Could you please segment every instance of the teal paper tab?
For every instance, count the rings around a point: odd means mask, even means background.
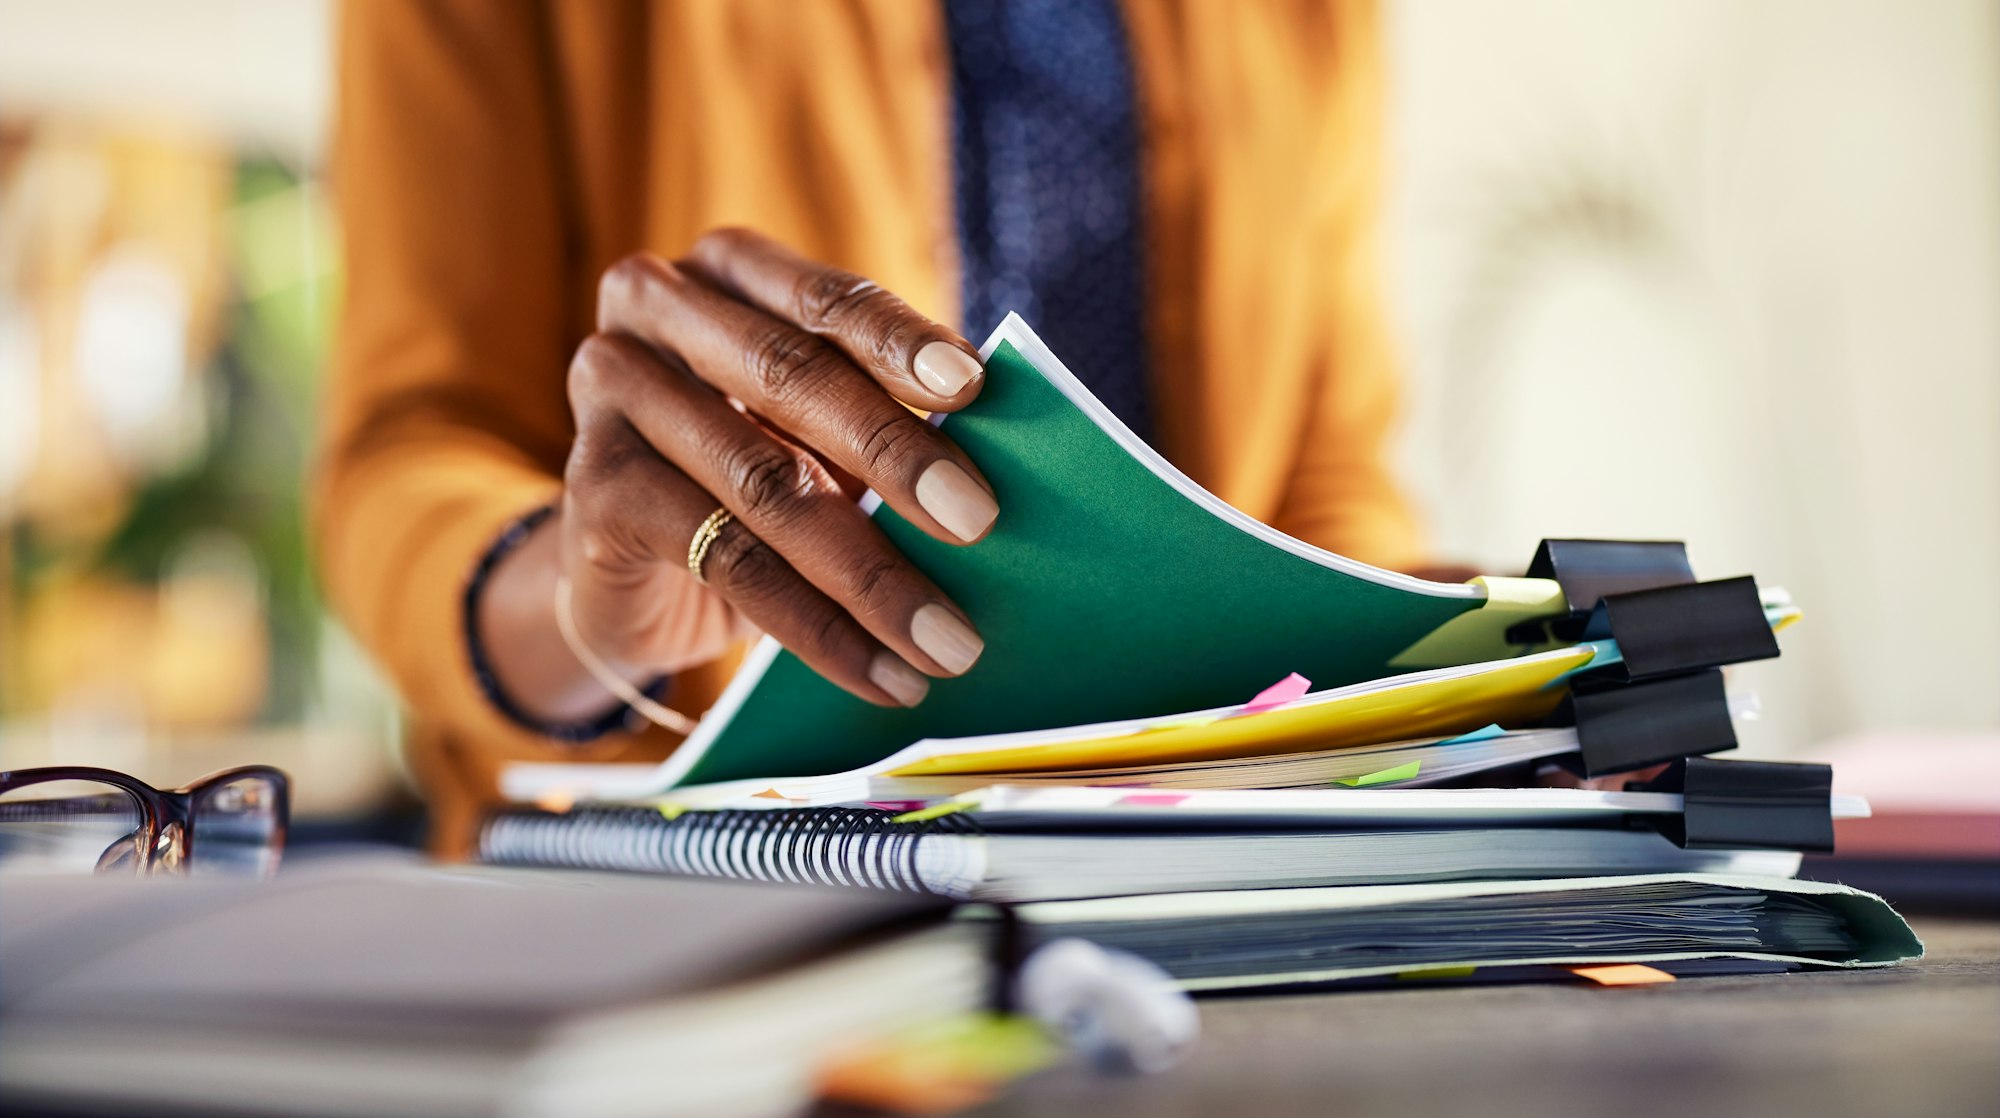
[[[1503,736],[1506,732],[1497,722],[1461,735],[1436,742],[1437,747],[1476,742]]]

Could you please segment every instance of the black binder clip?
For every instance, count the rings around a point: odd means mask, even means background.
[[[1651,819],[1650,824],[1679,846],[1689,849],[1757,848],[1829,854],[1834,848],[1830,765],[1818,764],[1730,761],[1694,757],[1678,760],[1662,775],[1635,790],[1679,793],[1683,798],[1683,812]]]
[[[1677,541],[1631,541],[1563,539],[1543,539],[1527,572],[1527,577],[1553,579],[1562,587],[1571,614],[1589,613],[1600,599],[1609,595],[1695,582],[1684,544]]]
[[[1668,586],[1605,595],[1582,621],[1580,640],[1617,639],[1622,661],[1603,670],[1606,676],[1630,683],[1778,656],[1780,652],[1753,577],[1743,576],[1730,579]]]
[[[1577,760],[1569,765],[1588,778],[1628,771],[1687,756],[1709,754],[1735,748],[1737,743],[1720,669],[1714,669],[1640,683],[1592,679],[1586,674],[1572,679],[1571,692],[1553,719],[1556,724],[1574,724],[1580,745]]]
[[[1509,631],[1508,639],[1514,643],[1529,645],[1580,640],[1586,623],[1599,603],[1608,596],[1695,582],[1683,543],[1675,541],[1627,541],[1567,539],[1543,539],[1528,569],[1526,577],[1556,580],[1562,591],[1568,613],[1561,617],[1523,622]]]
[[[1530,567],[1530,576],[1556,579],[1572,612],[1564,617],[1520,625],[1508,635],[1522,643],[1616,639],[1622,662],[1578,674],[1555,722],[1575,724],[1581,749],[1572,767],[1591,777],[1634,769],[1677,758],[1723,751],[1737,745],[1719,669],[1724,665],[1778,656],[1779,651],[1752,577],[1696,583],[1682,543],[1545,539]]]

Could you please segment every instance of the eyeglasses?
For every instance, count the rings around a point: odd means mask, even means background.
[[[289,824],[289,782],[282,770],[264,766],[245,766],[217,772],[178,789],[162,790],[110,769],[65,766],[0,772],[0,869],[92,871],[109,874],[183,873],[266,877],[277,870]]]

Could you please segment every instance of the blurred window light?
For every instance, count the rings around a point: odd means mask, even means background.
[[[186,424],[199,421],[200,406],[188,407],[188,359],[190,295],[185,283],[165,262],[140,246],[126,245],[112,249],[93,270],[84,287],[78,315],[75,369],[84,395],[109,440],[133,464],[155,464],[189,442]]]
[[[149,661],[144,671],[149,714],[159,725],[238,725],[254,719],[267,697],[270,654],[266,623],[266,589],[264,573],[252,548],[239,536],[222,530],[201,530],[184,535],[165,560]]]
[[[113,176],[95,134],[87,123],[59,118],[32,120],[29,145],[0,198],[0,265],[9,268],[8,283],[32,282],[32,272],[49,269],[48,260],[67,260],[72,253],[86,252],[97,236],[114,197]]]
[[[40,349],[34,321],[23,305],[0,294],[0,524],[11,520],[16,506],[16,498],[33,465],[38,445],[41,406]]]
[[[222,530],[201,530],[185,535],[166,559],[161,584],[163,621],[195,629],[249,629],[262,625],[265,590],[263,573],[254,552],[240,536]]]
[[[337,242],[330,205],[315,183],[308,179],[294,186],[270,191],[235,207],[233,215],[239,250],[240,283],[243,296],[252,300],[323,280],[333,266]]]
[[[89,765],[126,771],[145,770],[155,746],[144,698],[131,683],[113,679],[94,679],[64,690],[51,702],[46,723],[48,764],[61,765]]]
[[[0,101],[14,114],[95,118],[145,116],[159,128],[192,122],[221,131],[242,148],[274,151],[295,162],[315,159],[324,148],[333,88],[333,0],[0,0]]]

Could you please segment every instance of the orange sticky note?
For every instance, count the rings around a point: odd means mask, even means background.
[[[575,805],[575,796],[568,789],[553,788],[543,792],[534,802],[537,807],[546,812],[557,814],[567,813]]]
[[[1603,986],[1623,986],[1656,984],[1676,982],[1676,976],[1660,969],[1638,964],[1621,964],[1623,965],[1571,966],[1566,968],[1574,974]]]

